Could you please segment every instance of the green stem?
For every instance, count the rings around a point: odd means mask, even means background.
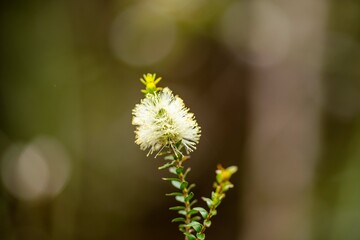
[[[184,197],[185,213],[186,213],[185,218],[185,225],[190,223],[191,221],[191,215],[189,214],[191,210],[191,207],[190,200],[187,200],[189,195],[189,191],[187,186],[182,189],[182,196]],[[189,158],[187,157],[182,155],[178,156],[174,151],[174,159],[176,159],[175,166],[176,169],[180,169],[183,167],[182,165],[185,160]],[[183,172],[179,171],[179,172],[177,175],[181,183],[187,182],[186,181],[185,176]],[[190,227],[185,227],[185,231],[186,233],[190,233],[192,232],[192,228]],[[188,239],[185,235],[185,240],[189,240]]]
[[[204,219],[200,233],[200,234],[204,234],[205,231],[207,227],[205,226],[207,225],[206,223],[210,221],[210,220],[213,216],[213,214],[219,204],[217,203],[222,200],[220,198],[224,193],[223,188],[223,184],[220,183],[216,188],[214,196],[216,196],[215,197],[212,202],[212,204],[210,207],[207,217]],[[201,240],[198,238],[196,238],[196,240]]]

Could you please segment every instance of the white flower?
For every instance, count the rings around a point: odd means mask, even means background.
[[[156,151],[160,152],[165,147],[170,147],[175,151],[179,151],[175,145],[180,142],[188,153],[189,152],[195,149],[195,145],[199,142],[201,130],[196,121],[193,113],[190,113],[188,108],[186,108],[182,99],[178,96],[174,96],[169,88],[165,88],[152,94],[146,94],[146,98],[142,99],[140,104],[137,104],[133,110],[133,115],[132,124],[137,126],[135,131],[136,137],[135,143],[139,145],[142,150],[150,149],[148,155]]]

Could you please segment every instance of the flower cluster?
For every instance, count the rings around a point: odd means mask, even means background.
[[[140,104],[137,104],[133,110],[133,115],[132,124],[137,126],[135,131],[136,135],[136,139],[135,143],[139,145],[142,150],[150,149],[148,155],[156,152],[160,152],[165,147],[170,147],[173,151],[180,152],[178,144],[185,148],[186,152],[190,152],[196,148],[196,144],[199,142],[201,130],[194,116],[184,104],[183,100],[179,97],[174,95],[168,87],[151,93],[147,93],[144,99],[142,99]]]

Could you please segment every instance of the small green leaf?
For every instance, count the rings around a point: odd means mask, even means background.
[[[194,210],[190,210],[188,213],[189,216],[190,214],[190,216],[198,213],[198,211],[193,209]]]
[[[185,232],[186,228],[185,230],[185,224],[179,224],[179,229],[181,232]]]
[[[197,207],[193,209],[197,211],[198,211],[204,219],[206,219],[208,215],[208,213],[204,208],[200,207]]]
[[[192,192],[191,191],[185,199],[185,202],[189,202],[194,196],[194,193]]]
[[[176,172],[178,175],[183,173],[184,169],[184,167],[180,167],[176,169]]]
[[[220,197],[219,199],[215,199],[213,202],[213,203],[216,209],[219,205],[220,205],[221,201]]]
[[[169,156],[165,156],[164,159],[167,160],[176,160],[173,155],[167,155]]]
[[[184,210],[185,208],[185,206],[173,206],[175,207],[170,207],[169,210],[175,210],[173,211]]]
[[[184,174],[184,180],[186,178],[188,174],[191,170],[191,168],[187,168]]]
[[[176,181],[181,182],[181,180],[177,178],[162,178],[162,180],[169,181]]]
[[[206,227],[210,227],[211,225],[211,221],[210,220],[206,220],[205,219],[204,224]]]
[[[200,232],[202,228],[202,224],[196,221],[193,221],[185,226],[190,227],[192,227],[196,232]]]
[[[231,175],[237,172],[238,168],[237,166],[231,166],[226,169],[226,170],[230,172]]]
[[[188,239],[189,240],[196,240],[196,237],[192,234],[185,232],[184,234]]]
[[[200,221],[201,219],[201,217],[199,216],[195,216],[190,219],[193,221]]]
[[[185,222],[185,218],[181,217],[176,218],[172,219],[171,223],[172,222]]]
[[[176,167],[170,167],[169,170],[169,172],[175,175],[177,175],[176,172]]]
[[[190,207],[192,207],[196,202],[197,204],[197,199],[195,199],[190,203]]]
[[[220,202],[224,197],[225,199],[225,194],[223,193],[224,194],[220,194],[219,198]]]
[[[206,202],[206,203],[209,208],[212,206],[213,202],[211,199],[204,197],[201,198]]]
[[[217,210],[215,209],[214,208],[211,212],[211,216],[213,216],[217,215]]]
[[[188,191],[189,191],[195,187],[197,185],[193,184],[190,184],[189,188],[188,186]]]
[[[183,185],[178,181],[171,181],[171,183],[175,188],[180,189],[181,189],[181,185]]]
[[[168,168],[173,166],[174,165],[174,161],[173,161],[169,163],[167,163],[157,168],[160,170]]]
[[[176,196],[175,199],[180,202],[183,203],[185,202],[185,200],[183,196]]]
[[[216,177],[216,181],[219,183],[221,183],[223,176],[222,177],[222,172],[221,172],[217,174]]]
[[[197,235],[196,235],[199,240],[204,240],[205,238],[205,234],[203,233],[197,233]]]
[[[187,214],[187,212],[185,210],[181,210],[177,212],[181,215],[182,215],[186,216]]]
[[[175,192],[166,194],[164,195],[168,196],[182,196],[182,193],[178,192]]]
[[[186,188],[187,188],[188,184],[188,182],[184,181],[186,182],[182,182],[180,186],[180,189],[183,190]]]
[[[213,190],[211,193],[211,197],[212,199],[216,199],[218,197],[218,193],[215,193]]]
[[[229,190],[229,189],[234,187],[235,186],[231,183],[229,182],[225,182],[227,183],[224,183],[223,190],[225,192]]]

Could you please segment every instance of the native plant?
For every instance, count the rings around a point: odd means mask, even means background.
[[[162,179],[170,182],[176,190],[166,195],[175,197],[175,200],[180,203],[169,210],[177,211],[179,216],[171,221],[179,223],[179,230],[184,234],[185,240],[201,240],[205,239],[205,230],[211,226],[211,220],[217,213],[217,209],[225,197],[225,193],[234,186],[230,181],[231,176],[237,171],[237,166],[232,166],[224,169],[220,164],[216,171],[216,179],[213,185],[214,189],[209,197],[202,197],[208,208],[196,207],[197,200],[194,197],[193,189],[195,185],[187,181],[187,177],[190,171],[190,167],[185,167],[184,163],[190,159],[189,153],[195,150],[201,135],[201,129],[197,122],[193,113],[191,114],[181,98],[173,95],[172,91],[168,88],[161,88],[157,86],[162,78],[156,78],[156,74],[146,74],[140,81],[145,85],[145,89],[141,90],[145,95],[141,102],[135,106],[132,113],[133,115],[132,124],[136,126],[135,135],[135,143],[139,145],[142,150],[148,150],[147,156],[155,153],[155,158],[158,156],[164,156],[165,163],[159,167],[159,170],[167,169],[173,176]]]

